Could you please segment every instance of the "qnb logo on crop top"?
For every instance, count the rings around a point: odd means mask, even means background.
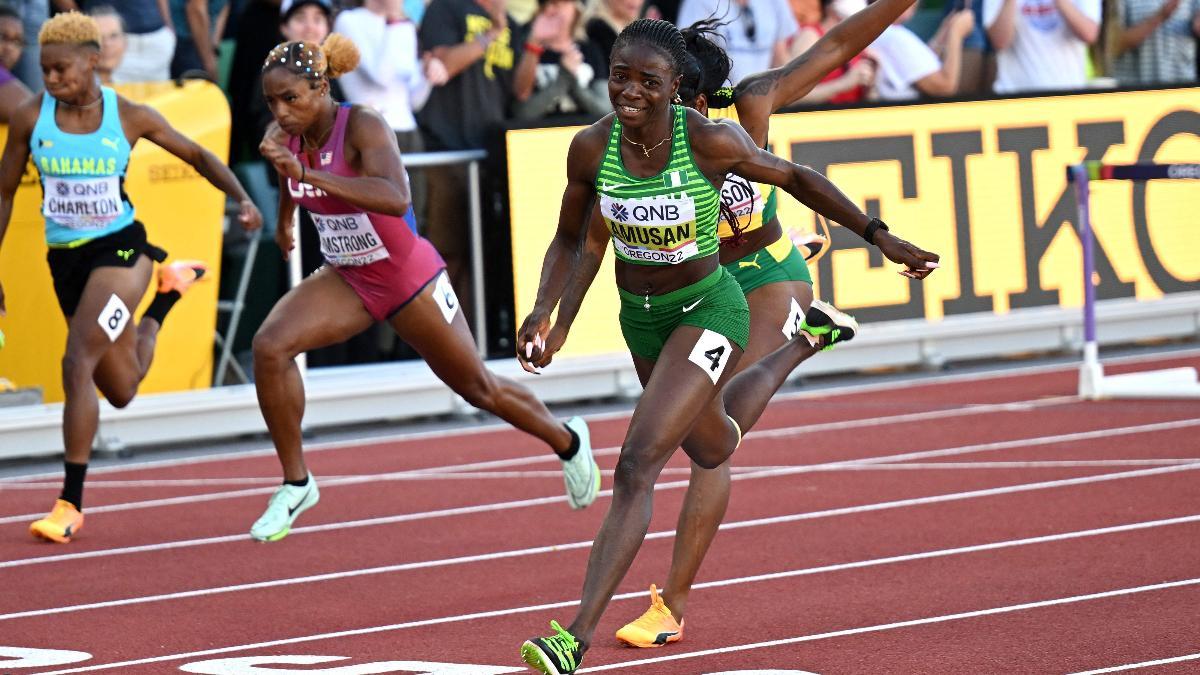
[[[46,176],[43,183],[44,193],[42,213],[47,218],[67,228],[80,230],[101,229],[109,225],[125,212],[125,203],[121,194],[119,177],[115,176],[81,179],[74,179]]]
[[[678,264],[698,254],[696,239],[695,204],[686,194],[627,199],[617,199],[601,194],[602,215],[611,234],[614,246],[619,255],[632,260],[665,264]]]
[[[390,254],[384,245],[368,215],[363,213],[328,215],[312,213],[313,220],[319,235],[321,252],[326,260],[334,266],[362,266],[389,258]]]

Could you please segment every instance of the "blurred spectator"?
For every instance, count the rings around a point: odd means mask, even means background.
[[[822,18],[822,9],[820,0],[789,0],[789,5],[796,20],[798,25],[801,26],[816,24],[820,22]]]
[[[1118,5],[1120,27],[1115,44],[1117,56],[1113,73],[1122,85],[1146,85],[1195,81],[1196,77],[1196,39],[1200,34],[1200,0],[1118,0]]]
[[[642,10],[643,0],[590,0],[583,14],[583,26],[587,39],[596,45],[603,59],[603,65],[597,72],[598,77],[607,79],[609,62],[612,49],[618,34],[630,23],[638,18]]]
[[[537,60],[523,50],[524,41],[522,32],[513,28],[503,0],[431,0],[418,33],[420,44],[445,64],[449,80],[435,88],[417,117],[429,151],[475,149],[484,147],[486,135],[504,121],[512,101],[528,99],[535,79]],[[469,275],[470,225],[468,170],[465,164],[429,168],[426,236],[437,248],[447,263],[447,271],[465,310],[473,306]],[[521,65],[517,67],[516,54],[522,54]]]
[[[997,74],[994,89],[998,94],[1053,89],[1079,89],[1086,85],[1087,78],[1087,46],[1098,39],[1102,0],[983,0],[984,25],[997,55]]]
[[[25,45],[24,27],[21,18],[16,9],[5,4],[0,4],[0,65],[11,73],[21,58]]]
[[[249,0],[238,17],[228,87],[232,118],[242,122],[231,127],[230,162],[235,165],[243,161],[262,162],[258,148],[270,116],[263,99],[260,74],[265,59],[272,48],[284,40],[281,30],[284,15],[279,0]],[[273,228],[275,224],[264,209],[264,227]],[[265,206],[255,197],[261,209]],[[239,174],[245,184],[247,178]]]
[[[8,69],[32,91],[38,91],[43,88],[40,59],[40,48],[37,37],[42,25],[49,17],[49,0],[10,0],[6,4],[14,10],[22,25],[24,47],[16,64]],[[70,9],[71,7],[63,6],[59,9]]]
[[[172,19],[177,38],[175,53],[170,65],[170,76],[176,78],[188,71],[203,70],[213,82],[219,82],[218,59],[218,47],[229,11],[229,0],[169,0]]]
[[[24,46],[23,24],[15,11],[5,5],[0,5],[0,124],[7,124],[13,110],[30,95],[29,89],[11,73],[11,69],[20,59]]]
[[[171,24],[167,0],[55,0],[56,6],[85,11],[95,17],[116,15],[119,19],[123,37],[123,57],[117,60],[117,67],[109,74],[115,83],[154,81],[164,81],[170,79],[170,64],[175,52],[176,40]],[[102,31],[112,27],[111,22],[102,26]]]
[[[940,55],[903,24],[911,19],[917,10],[914,4],[880,35],[870,48],[877,58],[879,70],[876,86],[879,98],[885,100],[901,100],[914,99],[920,96],[943,97],[955,95],[959,88],[963,39],[973,30],[975,23],[974,13],[968,9],[960,10],[946,16],[931,42],[941,51]]]
[[[708,18],[718,18],[725,22],[716,31],[725,39],[725,49],[734,64],[728,77],[731,82],[738,82],[747,76],[784,63],[789,59],[791,43],[798,33],[799,29],[787,0],[683,0],[679,12],[677,24],[685,27]]]
[[[99,62],[95,70],[102,84],[109,85],[122,82],[117,73],[124,56],[127,45],[123,19],[111,5],[96,5],[89,8],[88,12],[95,20],[100,29],[101,39],[101,48]]]
[[[577,40],[576,36],[581,34],[582,4],[575,0],[540,0],[540,10],[533,21],[525,49],[538,57],[534,90],[529,99],[515,103],[514,115],[517,119],[532,120],[558,114],[585,114],[598,117],[612,111],[607,91],[607,69],[599,48],[589,40]]]
[[[361,8],[346,10],[339,14],[335,23],[335,31],[351,39],[361,52],[361,60],[358,68],[339,79],[347,101],[373,108],[381,114],[394,131],[402,154],[416,153],[425,149],[414,115],[429,98],[432,86],[444,84],[448,78],[444,64],[431,56],[422,59],[418,46],[416,25],[405,16],[402,0],[366,0]],[[409,173],[411,194],[418,222],[423,222],[427,195],[424,170],[414,170]]]
[[[832,70],[806,95],[799,100],[810,104],[823,103],[842,104],[857,103],[866,99],[875,82],[876,67],[872,58],[865,52],[857,55],[847,63]],[[819,5],[822,15],[819,22],[803,26],[793,43],[791,51],[793,56],[798,56],[809,49],[827,32],[842,21],[866,6],[866,0],[821,0]]]
[[[987,94],[992,92],[992,83],[995,77],[995,56],[983,22],[983,15],[981,11],[974,11],[975,23],[972,30],[963,41],[959,88],[959,94]],[[952,13],[971,8],[973,3],[978,8],[978,3],[973,0],[948,0],[943,6],[942,23]]]

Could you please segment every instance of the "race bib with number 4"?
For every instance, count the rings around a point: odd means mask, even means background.
[[[689,356],[689,360],[701,368],[710,378],[714,384],[719,380],[728,362],[732,349],[728,338],[711,330],[705,329],[697,341]]]

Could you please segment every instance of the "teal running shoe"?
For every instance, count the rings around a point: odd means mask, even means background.
[[[578,641],[555,621],[551,621],[551,627],[555,629],[556,635],[543,638],[532,638],[523,643],[521,650],[522,657],[529,666],[546,675],[568,675],[576,672],[581,663],[583,650]]]
[[[308,476],[308,482],[305,486],[282,485],[276,490],[269,500],[267,508],[263,514],[251,527],[250,534],[253,539],[264,542],[277,541],[287,536],[294,521],[303,512],[319,502],[319,489],[311,472]]]
[[[567,421],[566,426],[579,438],[579,449],[571,459],[563,461],[563,473],[568,502],[572,509],[582,509],[593,503],[600,489],[601,477],[599,469],[592,452],[589,429],[584,419],[577,416]]]
[[[814,346],[823,351],[831,349],[836,345],[853,339],[859,330],[857,321],[851,316],[839,310],[828,303],[814,299],[800,327],[800,331],[806,334],[815,340]]]

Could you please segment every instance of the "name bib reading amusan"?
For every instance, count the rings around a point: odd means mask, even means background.
[[[391,257],[366,213],[330,215],[325,215],[313,213],[312,216],[320,238],[320,249],[325,259],[331,264],[337,266],[360,266],[370,264]]]
[[[46,176],[43,180],[44,196],[42,213],[45,217],[67,228],[78,230],[93,230],[106,228],[126,211],[120,188],[120,180],[118,176],[78,179],[70,179]]]
[[[696,241],[695,203],[687,196],[672,196],[626,199],[617,199],[601,194],[601,209],[617,252],[629,259],[654,263],[677,264],[685,261],[699,253]]]

